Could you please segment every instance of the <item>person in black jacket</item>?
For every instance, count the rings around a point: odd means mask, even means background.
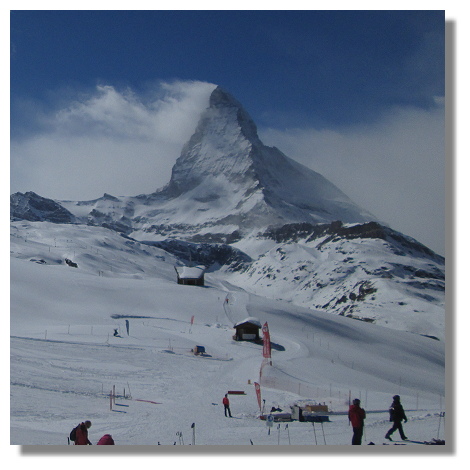
[[[406,440],[409,439],[405,436],[402,425],[402,421],[407,422],[407,418],[405,412],[401,403],[399,394],[393,397],[393,402],[389,410],[390,414],[390,419],[393,423],[393,426],[388,431],[384,437],[392,441],[391,436],[397,429],[399,432],[402,440]]]

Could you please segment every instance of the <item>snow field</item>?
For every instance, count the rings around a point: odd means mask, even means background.
[[[445,411],[444,368],[444,343],[427,338],[310,310],[251,294],[228,283],[222,272],[206,275],[206,288],[177,285],[172,256],[152,247],[134,244],[110,231],[79,226],[50,226],[38,231],[31,223],[27,240],[13,236],[11,247],[11,399],[10,404],[11,444],[66,445],[70,429],[84,419],[91,419],[90,438],[94,444],[104,433],[111,433],[118,445],[171,445],[191,444],[194,428],[196,446],[253,445],[349,445],[352,433],[345,414],[349,397],[360,397],[367,412],[366,440],[382,446],[389,425],[387,409],[395,392],[401,394],[409,419],[405,429],[410,439],[421,441],[444,437],[444,421],[439,412]],[[324,425],[297,422],[274,424],[269,433],[265,422],[259,419],[259,409],[253,384],[256,380],[261,383],[261,393],[267,410],[273,406],[288,411],[293,403],[326,402],[335,413]],[[261,323],[268,322],[273,344],[272,367],[264,366],[261,380],[262,345],[232,341],[233,324],[249,316],[258,317]],[[233,419],[224,417],[221,399],[228,390],[242,390],[246,395],[230,395]],[[74,240],[76,269],[63,264],[65,240]],[[205,346],[207,355],[195,357],[190,350],[197,345]],[[119,396],[110,411],[109,393],[114,385]],[[80,233],[87,239],[86,248],[77,248]],[[130,335],[126,333],[125,320],[130,323]],[[112,336],[116,327],[121,338]]]

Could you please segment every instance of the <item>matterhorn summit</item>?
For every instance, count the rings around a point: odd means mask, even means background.
[[[339,220],[346,222],[363,222],[373,220],[373,216],[360,208],[331,183],[319,174],[290,159],[276,148],[264,145],[258,137],[256,125],[238,101],[219,86],[211,94],[208,107],[202,114],[196,130],[183,149],[173,168],[170,182],[160,193],[164,209],[159,215],[163,224],[185,223],[189,221],[218,229],[244,232],[269,226],[295,222],[324,223]]]

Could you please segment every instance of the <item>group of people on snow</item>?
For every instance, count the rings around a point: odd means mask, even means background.
[[[361,445],[364,431],[364,423],[366,416],[366,412],[360,405],[360,400],[355,398],[350,406],[348,413],[349,420],[353,429],[352,445]],[[390,414],[390,420],[393,424],[384,437],[392,441],[391,436],[397,429],[402,440],[408,440],[403,430],[402,421],[407,422],[407,418],[405,412],[401,403],[399,395],[395,395],[389,410]],[[88,420],[81,423],[71,432],[71,439],[75,445],[92,445],[88,437],[88,430],[91,426],[92,422]],[[226,393],[222,401],[225,416],[232,417],[230,407],[230,401]],[[106,434],[98,441],[97,445],[115,445],[114,440],[110,434]]]
[[[364,421],[366,417],[366,413],[364,409],[360,407],[360,400],[356,398],[350,406],[348,414],[349,420],[352,426],[353,430],[352,445],[361,445],[364,428]],[[400,399],[400,395],[394,395],[392,404],[389,409],[390,417],[390,421],[393,422],[393,426],[386,433],[385,438],[392,441],[391,436],[397,429],[402,440],[408,440],[403,430],[402,421],[407,422],[407,418]]]
[[[88,437],[88,430],[92,424],[90,420],[86,420],[73,429],[71,433],[70,438],[74,443],[74,445],[92,445]],[[113,438],[110,434],[104,434],[100,439],[96,445],[115,445]]]

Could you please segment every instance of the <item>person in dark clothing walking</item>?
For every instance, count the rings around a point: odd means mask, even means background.
[[[231,417],[232,417],[230,409],[230,404],[227,393],[225,395],[222,402],[224,406],[224,411],[226,418],[227,416],[227,411],[230,418]]]
[[[87,420],[87,421],[81,423],[76,429],[76,434],[75,445],[92,445],[88,438],[88,430],[91,426],[91,421]]]
[[[350,422],[353,428],[352,445],[361,445],[364,427],[364,421],[366,417],[366,414],[364,409],[360,407],[360,400],[356,398],[350,406],[348,414]]]
[[[388,431],[384,437],[391,441],[391,435],[398,429],[400,436],[403,441],[409,439],[405,436],[402,425],[402,421],[407,422],[407,418],[405,412],[401,403],[399,394],[393,397],[393,402],[389,410],[390,414],[390,419],[393,423],[393,426]]]

